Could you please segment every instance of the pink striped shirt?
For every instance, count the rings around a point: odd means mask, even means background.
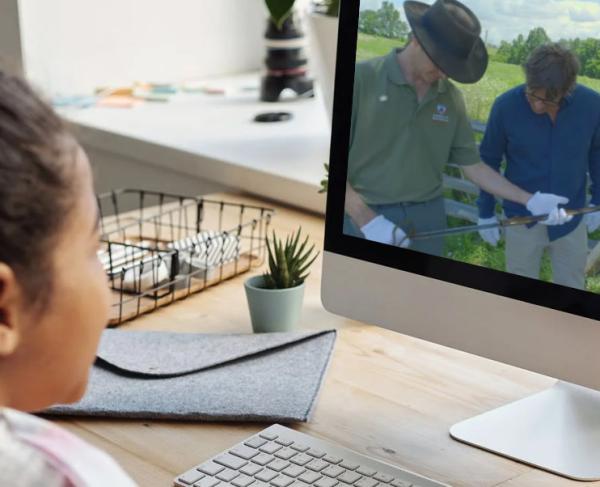
[[[111,457],[66,430],[38,417],[7,408],[0,408],[0,485],[16,485],[30,487],[42,485],[52,487],[135,487],[135,483]]]

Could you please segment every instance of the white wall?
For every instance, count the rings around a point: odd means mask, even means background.
[[[27,77],[49,95],[87,94],[100,86],[127,85],[134,81],[170,82],[213,75],[247,71],[259,68],[265,55],[262,36],[264,32],[267,12],[263,0],[18,0],[24,63]]]

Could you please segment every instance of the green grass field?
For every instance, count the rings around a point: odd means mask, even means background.
[[[524,76],[521,67],[513,65],[491,61],[485,75],[478,83],[470,85],[456,84],[462,91],[464,95],[468,114],[471,119],[486,122],[492,105],[496,97],[511,88],[524,82]],[[455,260],[498,270],[505,270],[504,240],[497,247],[493,247],[483,242],[476,232],[446,238],[446,248],[447,256]],[[357,62],[388,54],[392,48],[404,45],[404,41],[359,34],[357,49]],[[552,277],[551,265],[548,256],[544,256],[539,277],[543,280],[550,281]],[[593,292],[600,293],[600,276],[593,276],[586,279],[586,288]],[[583,77],[579,77],[578,82],[600,92],[600,80]],[[462,226],[469,223],[463,220],[449,218],[449,227]],[[600,240],[600,230],[589,236],[596,240]],[[475,205],[474,198],[465,198],[464,203]]]

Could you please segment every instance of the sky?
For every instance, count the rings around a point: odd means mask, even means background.
[[[499,44],[501,40],[511,41],[520,33],[525,36],[534,27],[543,27],[551,39],[556,41],[562,38],[586,38],[591,37],[600,38],[600,0],[462,0],[480,19],[482,26],[482,37],[487,39],[490,43]],[[383,0],[361,0],[361,9],[377,9]],[[404,13],[402,8],[403,0],[392,0],[401,13],[403,20],[405,20]],[[424,3],[432,4],[434,0],[424,0]]]

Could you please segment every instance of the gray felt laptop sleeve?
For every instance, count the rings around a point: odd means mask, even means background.
[[[336,337],[336,331],[278,333],[247,335],[226,335],[108,330],[103,333],[96,363],[92,369],[88,389],[83,399],[77,404],[56,406],[44,412],[45,414],[136,418],[157,418],[181,420],[287,422],[308,421],[315,406],[317,396],[330,360]]]

